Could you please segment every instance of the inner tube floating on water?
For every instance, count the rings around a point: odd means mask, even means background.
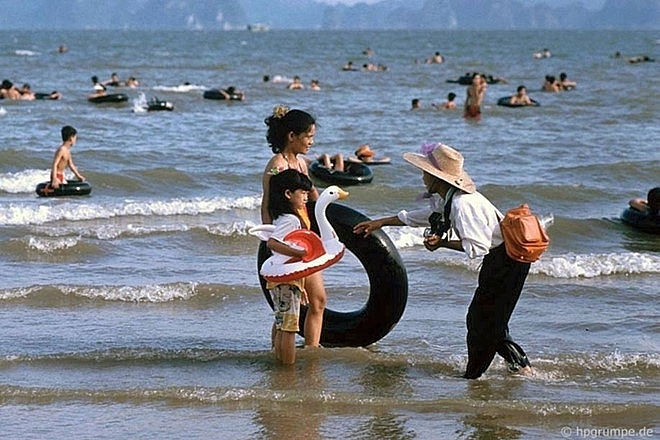
[[[656,234],[660,234],[660,216],[652,217],[648,213],[639,211],[639,210],[629,207],[624,210],[621,216],[621,220],[628,225],[645,232]]]
[[[498,99],[497,104],[499,106],[509,107],[514,108],[525,107],[529,107],[540,106],[540,104],[536,101],[535,100],[530,98],[532,103],[531,105],[515,104],[511,104],[510,102],[511,96],[507,96]]]
[[[91,193],[92,189],[91,185],[85,181],[69,181],[65,184],[60,184],[57,189],[52,188],[49,182],[42,182],[37,185],[35,191],[38,196],[43,197],[77,196],[89,195]]]
[[[332,202],[327,208],[326,216],[341,241],[346,247],[360,262],[367,272],[369,283],[369,296],[365,305],[358,310],[346,312],[340,312],[325,308],[320,343],[327,347],[363,347],[371,345],[386,336],[400,320],[406,306],[408,294],[408,282],[406,270],[396,248],[389,238],[382,230],[378,230],[365,237],[353,233],[353,227],[361,221],[369,220],[366,216],[346,206]],[[265,242],[261,242],[258,252],[257,263],[257,274],[259,274],[262,264],[272,255]],[[260,284],[266,299],[272,308],[274,308],[270,294],[266,287],[266,280],[259,275]],[[300,335],[304,336],[303,330],[307,307],[301,305],[300,318]],[[312,229],[318,232],[318,225],[311,217]],[[307,209],[313,209],[314,203],[310,202]]]
[[[462,85],[471,85],[473,80],[473,75],[464,75],[456,79],[449,79],[445,81],[448,83],[454,83]],[[487,84],[492,84],[507,83],[504,79],[499,78],[495,78],[490,75],[485,75],[485,77]]]
[[[115,94],[108,94],[100,96],[88,98],[88,101],[94,103],[118,103],[125,102],[129,100],[129,96],[125,94],[121,93]]]
[[[351,156],[346,159],[347,162],[368,165],[366,166],[384,165],[391,164],[391,159],[388,157],[372,158],[369,160],[362,160],[355,156]]]
[[[310,164],[309,171],[312,176],[327,183],[334,184],[341,186],[349,186],[370,183],[373,179],[373,171],[366,164],[362,163],[345,162],[344,171],[336,171],[328,169],[317,160]]]
[[[54,91],[50,93],[34,93],[35,99],[38,100],[56,100],[60,99],[61,95],[56,91]]]
[[[243,94],[237,93],[230,93],[225,90],[229,97],[229,98],[218,89],[210,89],[203,92],[203,99],[220,100],[230,100],[234,101],[234,100],[238,101],[243,100]]]
[[[151,100],[147,104],[147,111],[151,112],[152,111],[173,111],[174,107],[173,103],[167,101],[163,101],[156,98]]]

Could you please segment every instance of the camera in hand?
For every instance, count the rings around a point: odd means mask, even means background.
[[[442,238],[450,228],[450,223],[444,221],[442,213],[437,212],[433,212],[429,217],[430,228],[427,228],[424,232],[424,237],[428,237],[432,235],[436,235]]]

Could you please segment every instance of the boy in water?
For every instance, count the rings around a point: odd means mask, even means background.
[[[51,173],[51,187],[57,189],[60,184],[65,184],[67,182],[64,176],[64,171],[68,165],[68,167],[80,181],[84,181],[85,179],[78,171],[73,161],[70,149],[75,145],[77,138],[77,132],[75,128],[71,126],[64,126],[61,130],[61,134],[63,142],[61,146],[55,152]]]

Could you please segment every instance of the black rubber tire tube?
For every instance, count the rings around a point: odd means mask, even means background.
[[[346,206],[331,202],[326,211],[326,216],[338,235],[339,239],[360,262],[366,271],[369,279],[369,296],[365,305],[356,311],[340,312],[325,308],[320,344],[327,347],[363,347],[371,345],[386,336],[399,321],[405,309],[408,295],[408,281],[406,271],[396,247],[382,230],[375,231],[366,237],[353,233],[353,227],[361,221],[369,220],[366,216]],[[263,263],[271,254],[265,243],[261,242],[258,252],[257,274]],[[273,304],[264,279],[259,275],[262,290],[271,308]],[[304,322],[307,308],[301,305],[300,328],[300,335],[303,336]],[[312,217],[312,229],[318,233],[318,228]],[[309,203],[308,212],[314,212],[314,204]]]

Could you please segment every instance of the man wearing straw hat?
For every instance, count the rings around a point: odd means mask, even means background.
[[[502,214],[488,199],[478,192],[471,178],[463,169],[463,156],[453,148],[442,144],[425,144],[422,148],[422,153],[404,153],[405,160],[423,171],[423,182],[432,201],[431,208],[412,211],[401,210],[397,215],[359,223],[354,228],[354,233],[367,235],[384,226],[432,226],[425,231],[424,245],[431,252],[441,247],[465,252],[470,259],[484,257],[479,274],[478,286],[469,307],[466,320],[467,326],[468,363],[463,378],[474,379],[480,377],[489,367],[496,353],[503,357],[512,372],[531,373],[531,366],[523,349],[510,338],[508,324],[520,295],[531,264],[514,261],[506,253],[499,225]]]

